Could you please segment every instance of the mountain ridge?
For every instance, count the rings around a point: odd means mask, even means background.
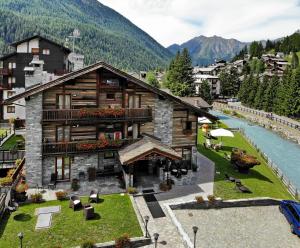
[[[65,38],[69,36],[76,27],[81,31],[81,37],[76,43],[76,49],[85,55],[87,64],[102,60],[126,70],[144,70],[153,69],[157,67],[165,67],[172,56],[170,52],[149,35],[126,18],[114,10],[102,4],[96,0],[66,0],[62,1],[56,0],[49,1],[45,0],[0,0],[0,20],[2,24],[0,27],[0,55],[10,51],[8,44],[15,41],[23,39],[35,34],[41,35],[60,43],[64,43]]]
[[[178,44],[174,44],[168,47],[169,51],[176,55],[176,52],[185,48],[189,50],[194,65],[200,65],[205,66],[214,63],[216,59],[221,59],[230,60],[247,45],[250,43],[246,42],[242,42],[238,40],[233,38],[227,39],[216,35],[209,37],[202,35],[200,35],[189,40],[185,42],[180,45]]]

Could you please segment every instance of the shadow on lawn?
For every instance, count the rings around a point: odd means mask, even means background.
[[[215,179],[215,181],[219,181],[226,180],[225,177],[226,172],[229,176],[232,176],[238,179],[244,179],[253,178],[258,180],[265,181],[272,183],[274,182],[270,180],[270,179],[262,174],[256,170],[252,169],[250,169],[248,174],[243,174],[236,171],[231,163],[231,162],[226,159],[220,154],[208,148],[208,149],[205,148],[201,145],[198,146],[200,153],[201,153],[205,156],[206,156],[210,159],[215,162],[216,166],[216,171],[220,171],[220,174],[216,174]],[[230,151],[231,153],[232,147],[225,146],[225,149],[222,148],[222,151]],[[259,166],[261,165],[256,165]]]
[[[32,218],[32,216],[28,214],[21,213],[16,215],[12,218],[16,221],[25,222],[31,220]]]
[[[1,218],[0,227],[0,238],[2,238],[3,234],[9,219],[10,215],[11,214],[5,213],[3,216],[2,220]]]

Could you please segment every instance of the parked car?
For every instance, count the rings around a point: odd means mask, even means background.
[[[280,202],[279,208],[280,212],[284,214],[289,223],[291,228],[291,232],[298,235],[300,238],[300,203],[294,201],[288,200],[284,200]]]

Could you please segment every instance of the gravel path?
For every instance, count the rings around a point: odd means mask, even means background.
[[[278,206],[267,206],[265,207],[254,207],[232,208],[227,208],[215,210],[175,210],[174,212],[177,218],[180,222],[192,241],[193,241],[193,237],[192,226],[195,225],[199,227],[197,235],[197,248],[230,248],[234,247],[253,248],[300,248],[300,238],[292,234],[291,234],[289,226],[284,216],[278,211]]]

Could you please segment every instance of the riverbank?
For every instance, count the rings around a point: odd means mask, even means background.
[[[300,129],[296,129],[289,126],[283,123],[280,123],[265,117],[267,116],[263,114],[259,115],[254,113],[258,113],[257,111],[249,112],[247,108],[244,110],[233,105],[233,106],[222,103],[213,102],[213,109],[217,111],[220,111],[237,118],[244,119],[251,122],[252,123],[268,129],[275,132],[283,138],[294,142],[298,144],[300,144]],[[296,123],[294,120],[292,124]]]

